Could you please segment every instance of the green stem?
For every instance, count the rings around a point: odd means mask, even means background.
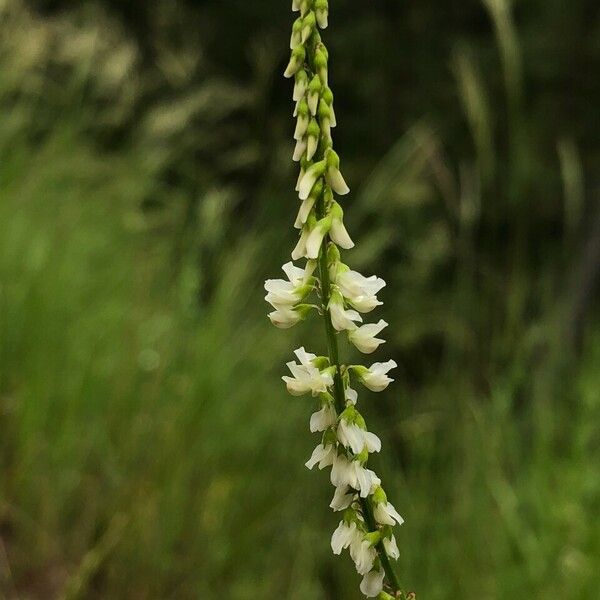
[[[345,408],[345,398],[344,387],[341,375],[338,344],[336,335],[327,306],[329,302],[331,285],[327,260],[327,238],[325,238],[320,251],[319,260],[319,269],[321,285],[321,297],[323,305],[323,314],[325,326],[329,359],[331,365],[335,367],[334,384],[334,397],[336,409],[339,415]],[[382,541],[380,541],[376,546],[380,561],[386,575],[389,586],[397,597],[401,597],[402,591],[396,574],[393,568]],[[369,498],[361,498],[360,502],[365,522],[370,532],[378,531]],[[317,208],[321,218],[324,212],[323,198],[321,197]]]

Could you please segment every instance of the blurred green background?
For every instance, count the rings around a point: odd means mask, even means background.
[[[325,473],[309,473],[303,466],[317,440],[307,431],[312,400],[287,396],[280,380],[293,347],[324,348],[320,325],[314,321],[284,333],[269,325],[262,283],[277,274],[294,243],[295,168],[292,164],[291,84],[282,79],[292,18],[288,0],[0,1],[0,597],[11,599],[228,599],[347,600],[361,597],[350,559],[332,557],[328,539],[338,520],[327,507],[332,492]],[[374,463],[407,523],[398,532],[401,581],[422,600],[521,598],[595,600],[600,590],[600,118],[600,13],[594,0],[424,0],[420,2],[331,0],[331,26],[326,32],[339,127],[334,132],[352,194],[344,198],[348,225],[358,247],[345,256],[354,269],[383,276],[387,343],[374,359],[397,359],[396,384],[380,395],[363,394],[362,405],[372,429],[383,438],[384,450]]]

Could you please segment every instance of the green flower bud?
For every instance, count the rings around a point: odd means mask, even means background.
[[[316,17],[315,12],[311,11],[303,18],[302,22],[301,39],[302,43],[306,42],[315,28],[316,26]]]
[[[314,8],[316,13],[316,18],[320,28],[323,29],[327,28],[328,24],[328,15],[329,11],[328,0],[315,0]]]
[[[307,87],[309,82],[307,73],[304,69],[300,69],[295,75],[295,82],[293,94],[293,100],[297,102],[303,98],[306,92]]]
[[[387,503],[387,497],[385,492],[381,486],[378,486],[372,496],[372,498],[373,504],[377,505],[383,503]]]
[[[284,73],[284,77],[290,78],[303,66],[306,54],[305,47],[299,43],[292,51],[290,60],[286,69]]]
[[[302,35],[303,19],[299,16],[294,22],[292,26],[292,31],[290,41],[290,49],[294,49],[297,46],[302,43]]]
[[[327,63],[328,63],[326,50],[325,46],[321,45],[315,52],[314,59],[314,67],[316,71],[320,78],[321,82],[325,85],[327,85],[328,79]]]
[[[316,151],[321,131],[318,123],[315,118],[311,119],[311,120],[307,129],[308,142],[307,143],[307,159],[311,161]]]
[[[310,82],[308,89],[308,105],[311,113],[314,117],[316,115],[319,99],[320,94],[322,86],[321,81],[319,75],[315,75]]]

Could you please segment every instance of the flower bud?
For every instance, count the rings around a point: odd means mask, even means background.
[[[305,48],[302,44],[298,44],[292,51],[289,63],[284,73],[284,77],[291,78],[303,66],[306,54]]]
[[[290,41],[290,49],[294,49],[297,46],[302,43],[302,35],[303,19],[299,16],[294,22],[292,26],[292,31]]]
[[[328,0],[315,0],[314,8],[315,8],[316,17],[318,24],[321,29],[327,28],[328,24],[328,13],[329,11]]]
[[[311,161],[316,151],[321,131],[318,122],[313,118],[310,123],[307,129],[308,142],[307,143],[307,159]]]
[[[343,223],[343,211],[341,207],[337,202],[333,202],[331,207],[332,225],[330,235],[331,239],[342,248],[347,249],[354,247],[354,243],[350,237]]]
[[[321,94],[322,99],[324,100],[329,107],[331,112],[330,116],[331,124],[331,128],[335,127],[337,123],[336,120],[334,108],[333,104],[334,98],[333,93],[329,87],[323,86]]]
[[[326,169],[326,161],[322,160],[308,167],[299,183],[298,190],[300,200],[305,200],[309,195],[315,183],[324,173]]]
[[[297,108],[297,118],[296,127],[294,133],[294,139],[298,140],[304,137],[310,121],[309,116],[309,110],[308,105],[305,99],[301,99],[298,103]]]
[[[326,158],[326,177],[327,183],[331,186],[332,190],[341,195],[345,195],[350,191],[339,169],[340,160],[338,155],[334,150],[330,149],[327,153]]]
[[[292,159],[297,162],[301,160],[305,153],[307,148],[307,141],[306,136],[302,138],[297,140],[296,143],[295,149],[293,154]]]
[[[308,105],[311,113],[314,117],[317,112],[319,97],[322,85],[321,84],[321,80],[319,76],[315,75],[312,79],[308,87]]]
[[[304,69],[300,69],[295,75],[295,82],[293,94],[293,100],[297,102],[303,98],[306,92],[308,85],[308,77],[306,72]]]
[[[317,112],[321,126],[324,138],[329,142],[333,141],[332,140],[331,133],[331,110],[325,101],[321,98],[319,102],[318,110]]]
[[[302,43],[306,43],[316,26],[316,17],[315,12],[311,11],[302,19],[301,39]]]
[[[314,65],[315,69],[321,80],[322,84],[327,85],[328,80],[327,59],[327,52],[325,46],[322,45],[316,49],[314,57]]]

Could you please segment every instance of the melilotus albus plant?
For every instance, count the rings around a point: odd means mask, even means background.
[[[382,391],[393,381],[387,374],[397,364],[392,360],[374,363],[370,366],[341,364],[338,349],[338,334],[345,332],[350,342],[362,353],[371,354],[385,341],[376,336],[387,326],[385,320],[362,325],[363,316],[382,304],[375,295],[386,283],[376,276],[365,277],[342,262],[340,252],[355,246],[343,223],[343,209],[335,197],[348,194],[349,189],[340,171],[340,158],[333,148],[332,130],[336,125],[333,98],[328,76],[328,52],[319,33],[328,23],[328,0],[293,0],[292,9],[300,14],[293,24],[291,38],[291,59],[285,71],[286,77],[295,79],[293,94],[296,122],[294,160],[301,164],[296,189],[301,201],[294,226],[300,230],[299,240],[291,254],[293,261],[306,260],[302,267],[289,262],[282,267],[287,279],[270,279],[265,282],[266,300],[275,308],[268,318],[279,328],[290,328],[314,311],[322,316],[327,338],[327,355],[318,356],[300,348],[294,351],[298,361],[287,362],[291,375],[282,377],[291,395],[311,394],[318,399],[320,409],[310,417],[310,430],[322,436],[306,465],[309,469],[331,467],[330,479],[335,489],[330,508],[341,513],[341,520],[331,539],[331,548],[336,555],[347,548],[362,579],[360,589],[365,596],[382,600],[404,597],[391,563],[400,554],[392,528],[403,523],[403,519],[388,500],[380,479],[367,465],[370,453],[381,451],[381,440],[368,430],[357,406],[358,394],[352,386],[358,382],[372,392]]]

